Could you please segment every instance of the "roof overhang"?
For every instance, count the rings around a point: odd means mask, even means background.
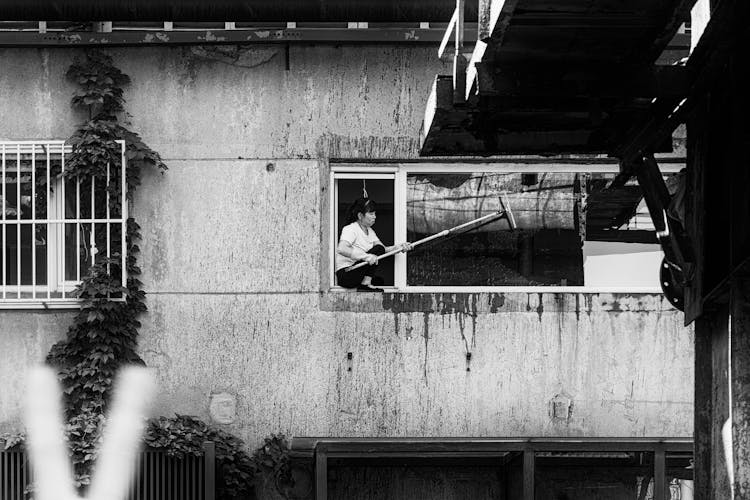
[[[490,0],[482,5],[478,27],[479,39],[472,53],[463,52],[458,43],[454,55],[454,75],[437,76],[426,110],[422,133],[422,155],[587,154],[605,154],[620,157],[624,154],[623,147],[654,115],[674,109],[685,96],[690,86],[690,75],[678,61],[688,55],[689,35],[677,31],[687,19],[694,0],[633,0],[629,2],[579,2],[575,0]],[[671,151],[671,137],[663,137],[661,141],[649,144],[650,153]]]
[[[235,0],[107,0],[4,0],[0,5],[0,19],[18,21],[219,21],[257,21],[330,22],[394,22],[399,21],[444,22],[451,17],[456,5],[454,0]],[[476,18],[478,0],[466,0],[467,16],[472,19]]]

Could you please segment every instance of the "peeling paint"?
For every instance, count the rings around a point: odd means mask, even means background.
[[[246,68],[254,68],[265,64],[272,60],[279,52],[278,48],[266,46],[248,46],[226,45],[203,45],[199,46],[190,46],[190,53],[204,60],[220,62],[232,66]]]
[[[488,295],[488,299],[491,313],[497,313],[505,304],[505,294],[501,293],[493,293]]]
[[[222,36],[217,36],[211,31],[207,31],[204,36],[198,36],[197,39],[209,42],[226,41],[226,37]]]
[[[542,316],[544,312],[544,294],[540,293],[538,293],[538,303],[536,311],[538,315],[540,323],[542,320]]]

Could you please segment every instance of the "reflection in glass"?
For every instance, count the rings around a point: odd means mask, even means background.
[[[499,219],[457,235],[435,240],[410,252],[407,258],[407,285],[454,286],[658,286],[658,267],[662,256],[640,188],[634,179],[621,178],[615,173],[585,173],[565,172],[509,173],[482,172],[457,174],[432,174],[416,173],[407,175],[407,239],[411,242],[495,212],[502,207],[500,197],[514,215],[516,229],[512,231],[506,219]]]

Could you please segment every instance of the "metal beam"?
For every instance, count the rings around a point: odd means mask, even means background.
[[[435,45],[440,42],[444,30],[440,28],[371,28],[363,29],[302,27],[304,28],[268,28],[166,31],[162,30],[118,30],[114,27],[112,33],[97,33],[89,31],[49,31],[45,32],[29,31],[0,31],[0,47],[50,47],[95,46],[101,45],[116,46],[242,44],[261,43],[367,43]],[[467,35],[474,37],[476,33],[476,25],[467,27]]]
[[[61,21],[164,21],[290,21],[305,22],[328,21],[385,22],[391,21],[448,22],[455,8],[455,0],[275,0],[257,1],[235,0],[216,0],[209,2],[202,0],[99,0],[95,2],[88,0],[4,0],[0,4],[0,19]],[[477,0],[467,0],[467,18],[477,18]]]

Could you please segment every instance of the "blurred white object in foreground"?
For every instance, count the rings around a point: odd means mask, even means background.
[[[148,369],[140,367],[128,367],[121,370],[113,397],[112,406],[103,434],[102,442],[87,498],[99,500],[124,500],[127,496],[135,468],[147,411],[155,389],[153,378]],[[31,370],[27,390],[26,425],[28,436],[27,442],[31,463],[35,473],[35,500],[73,500],[79,498],[73,486],[73,476],[63,433],[63,415],[61,403],[61,394],[54,371],[47,367],[39,367]]]

